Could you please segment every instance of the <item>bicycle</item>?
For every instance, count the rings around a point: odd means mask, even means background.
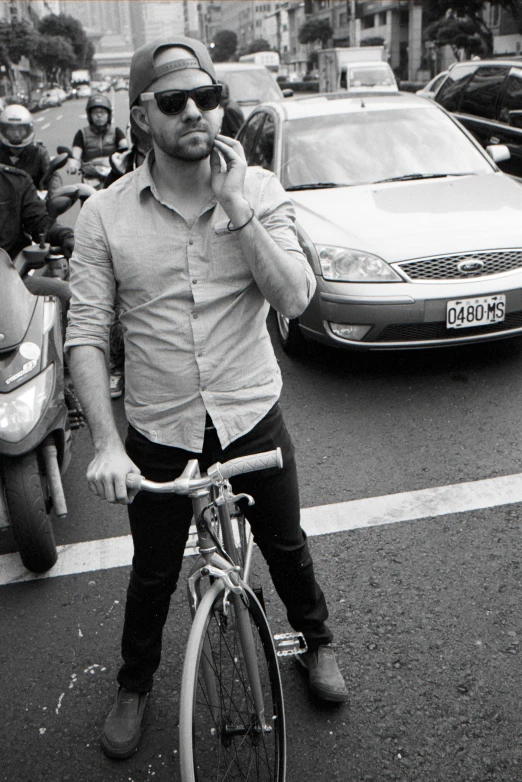
[[[281,449],[234,459],[223,464],[215,463],[202,477],[197,459],[188,462],[181,476],[168,483],[154,483],[134,474],[127,476],[128,487],[155,492],[173,492],[190,496],[192,501],[200,555],[189,573],[187,586],[193,621],[187,645],[181,683],[179,729],[181,782],[252,780],[256,782],[284,782],[286,771],[286,740],[283,696],[278,657],[306,652],[306,643],[301,633],[283,633],[272,637],[264,609],[261,591],[253,589],[249,584],[253,550],[253,538],[245,518],[237,503],[243,498],[253,505],[253,498],[245,494],[234,495],[228,479],[243,473],[282,465]]]

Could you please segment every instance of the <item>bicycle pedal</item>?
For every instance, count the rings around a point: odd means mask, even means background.
[[[307,644],[303,634],[299,632],[293,633],[285,633],[275,634],[273,637],[276,649],[276,653],[278,657],[290,656],[303,653],[307,651]]]

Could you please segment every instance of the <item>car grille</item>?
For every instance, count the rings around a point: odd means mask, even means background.
[[[508,272],[522,268],[522,249],[470,253],[421,259],[399,263],[398,266],[401,270],[410,280],[423,281],[455,279],[470,279]],[[460,262],[479,260],[484,264],[481,269],[469,272],[462,271],[457,268]]]
[[[461,337],[470,337],[476,335],[485,335],[503,331],[508,331],[513,329],[522,328],[522,310],[508,313],[504,321],[488,325],[459,329],[447,329],[444,321],[431,323],[409,324],[393,324],[386,327],[377,338],[375,342],[417,342],[433,340],[439,341],[457,339]]]

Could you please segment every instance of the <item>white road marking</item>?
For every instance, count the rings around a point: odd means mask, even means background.
[[[522,473],[508,476],[388,495],[302,509],[302,524],[308,535],[315,536],[401,522],[432,518],[522,502]],[[0,555],[0,586],[14,583],[128,566],[132,563],[132,538],[128,535],[124,536],[59,546],[58,560],[55,566],[45,574],[36,575],[25,570],[17,553]],[[186,548],[186,556],[196,553],[194,548]]]
[[[60,116],[59,114],[56,118],[57,120],[61,120],[63,117],[62,113]]]
[[[43,122],[45,119],[46,118],[42,116],[38,118],[36,118],[35,122]]]
[[[40,130],[44,130],[48,128],[49,126],[50,128],[50,123],[46,123],[46,124],[41,126]]]

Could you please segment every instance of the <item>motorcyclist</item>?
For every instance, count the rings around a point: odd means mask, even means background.
[[[44,145],[40,142],[35,142],[33,121],[31,113],[22,105],[13,104],[5,107],[0,115],[0,163],[20,169],[28,173],[37,189],[48,191],[49,197],[62,185],[62,179],[57,170],[53,172],[46,181],[50,163],[49,155]]]
[[[65,254],[70,254],[74,246],[74,233],[71,228],[57,224],[55,220],[48,215],[44,202],[40,199],[30,176],[20,169],[0,164],[0,247],[8,253],[12,259],[32,241],[39,242],[42,234],[51,245],[61,246]],[[63,304],[67,304],[70,297],[69,286],[64,280],[41,276],[32,276],[24,279],[27,288],[33,293],[40,295],[57,295]]]
[[[132,121],[127,129],[130,140],[130,148],[123,152],[113,154],[110,159],[111,167],[111,171],[106,178],[104,184],[104,188],[108,187],[122,176],[138,168],[143,162],[152,145],[151,138],[135,125]]]
[[[89,125],[78,130],[73,140],[72,155],[70,159],[67,171],[73,174],[78,172],[83,162],[87,162],[99,157],[108,157],[115,152],[127,149],[128,145],[124,132],[118,127],[112,127],[112,107],[109,98],[102,94],[94,94],[88,100],[86,110]]]

